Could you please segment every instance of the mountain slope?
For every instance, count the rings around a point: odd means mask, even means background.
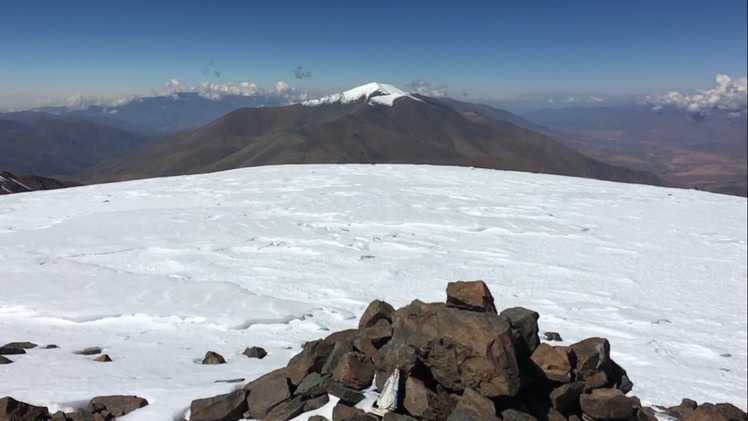
[[[507,122],[484,119],[476,121],[435,99],[411,96],[389,85],[369,84],[340,94],[287,107],[237,110],[200,129],[166,138],[122,159],[110,162],[96,168],[93,181],[106,181],[208,172],[251,166],[296,163],[406,163],[452,165],[551,173],[632,182],[659,183],[655,176],[608,165],[582,155],[542,135]]]
[[[355,327],[368,302],[379,298],[399,308],[413,300],[442,303],[448,281],[483,279],[492,291],[499,309],[521,306],[540,312],[540,331],[560,332],[565,346],[592,335],[609,338],[614,359],[626,369],[643,404],[677,405],[684,396],[701,402],[731,402],[746,409],[748,393],[747,203],[745,199],[694,191],[535,174],[450,167],[395,165],[313,165],[305,166],[268,166],[195,176],[141,180],[0,197],[0,323],[3,342],[30,341],[41,345],[3,366],[0,396],[10,395],[27,402],[66,410],[101,394],[141,395],[152,404],[125,417],[132,421],[184,419],[191,400],[230,392],[241,384],[216,382],[241,377],[247,382],[286,364],[305,342],[325,337],[331,332]],[[74,352],[90,346],[101,346],[114,362],[100,364]],[[227,364],[201,366],[200,361],[209,349],[226,357]],[[248,346],[262,346],[269,354],[260,361],[241,354]],[[41,349],[47,344],[58,344],[59,350]]]
[[[62,117],[40,112],[20,112],[0,114],[0,151],[0,168],[15,173],[43,176],[66,176],[86,172],[101,161],[123,155],[149,142],[150,137],[72,117]]]
[[[64,182],[51,178],[35,176],[36,175],[16,175],[6,171],[0,171],[0,195],[33,191],[38,190],[48,190],[75,186],[79,184],[69,182]]]

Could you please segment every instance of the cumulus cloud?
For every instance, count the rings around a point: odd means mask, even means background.
[[[448,89],[446,85],[433,86],[428,82],[421,80],[415,80],[406,86],[411,92],[419,94],[426,96],[435,97],[444,97],[448,96]]]
[[[85,96],[80,93],[66,99],[63,104],[59,104],[59,102],[53,101],[43,101],[39,104],[43,106],[50,105],[63,105],[70,110],[82,110],[93,106],[112,107],[123,105],[139,98],[138,96],[129,96],[113,99],[105,98],[101,98],[94,96]]]
[[[175,79],[172,79],[163,85],[162,89],[156,92],[156,96],[175,96],[179,93],[196,93],[202,97],[207,99],[218,100],[228,95],[245,96],[267,96],[280,97],[284,102],[289,104],[302,101],[307,99],[307,94],[303,92],[283,81],[278,81],[272,88],[264,88],[250,82],[242,82],[238,84],[229,83],[221,84],[206,82],[202,82],[196,85],[187,85],[182,83]]]
[[[298,65],[294,71],[294,75],[296,79],[300,79],[311,78],[311,71],[309,71],[305,70],[304,66],[300,65]]]
[[[568,96],[564,101],[569,104],[578,103],[587,103],[598,104],[604,102],[603,98],[595,96],[589,96],[585,98],[574,96]],[[548,102],[552,103],[554,102],[551,98]]]
[[[717,74],[715,78],[716,86],[710,89],[699,90],[691,94],[687,94],[676,91],[671,91],[665,94],[657,94],[645,96],[644,103],[653,104],[653,111],[659,111],[665,106],[674,106],[694,113],[699,112],[703,113],[717,109],[730,111],[730,115],[736,116],[747,113],[748,105],[748,78],[744,77],[734,80],[727,75]]]

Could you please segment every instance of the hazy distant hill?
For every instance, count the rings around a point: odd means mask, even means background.
[[[620,106],[616,107],[581,107],[557,109],[546,109],[524,114],[525,117],[559,132],[555,138],[584,153],[603,161],[636,169],[652,171],[674,184],[685,187],[696,187],[717,192],[747,196],[746,186],[748,159],[748,119],[745,113],[733,113],[723,110],[711,110],[706,113],[693,113],[673,107],[665,107],[658,111],[652,110],[651,106]]]
[[[18,174],[34,174],[40,176],[66,176],[83,173],[102,161],[128,153],[152,140],[149,136],[90,122],[80,118],[53,115],[41,112],[0,113],[0,168]]]
[[[197,93],[184,92],[166,96],[159,96],[139,98],[117,106],[89,106],[84,109],[72,110],[65,107],[44,107],[37,110],[53,114],[80,117],[95,122],[136,132],[146,133],[160,137],[177,132],[200,127],[230,112],[240,108],[248,107],[281,106],[281,98],[277,96],[256,95],[252,96],[226,95],[218,99],[205,98]]]
[[[504,121],[497,121],[486,118],[468,118],[461,112],[439,100],[409,95],[388,85],[370,84],[349,91],[305,104],[273,108],[246,108],[235,111],[199,129],[165,138],[121,159],[113,160],[96,168],[93,181],[106,181],[209,172],[249,166],[304,163],[407,163],[470,166],[559,174],[629,182],[660,183],[659,179],[652,175],[602,163],[581,154],[543,135]]]

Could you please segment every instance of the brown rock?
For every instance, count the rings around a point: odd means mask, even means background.
[[[318,373],[313,372],[306,376],[298,385],[294,393],[297,395],[309,397],[322,395],[327,393],[326,389],[328,385],[330,377],[329,375],[324,377]]]
[[[693,400],[684,397],[679,405],[667,408],[665,410],[666,413],[678,419],[682,419],[691,413],[697,408],[698,404]]]
[[[243,418],[243,414],[248,410],[247,397],[247,391],[239,389],[231,393],[219,395],[209,398],[193,400],[190,409],[190,421],[234,421]]]
[[[295,397],[289,401],[283,402],[274,407],[268,414],[266,418],[267,420],[280,421],[286,421],[299,415],[304,412],[304,403],[301,397]]]
[[[405,393],[403,405],[409,414],[420,420],[433,421],[446,419],[452,411],[453,406],[447,395],[439,395],[427,388],[423,382],[413,377],[408,377],[405,383]]]
[[[624,395],[619,389],[595,389],[589,394],[582,394],[580,397],[580,405],[583,413],[597,420],[629,420],[633,415],[633,406],[631,400]]]
[[[409,305],[393,312],[393,339],[389,342],[400,340],[413,347],[429,368],[443,375],[450,374],[454,375],[455,371],[443,365],[457,365],[457,378],[447,379],[443,376],[439,380],[455,385],[455,390],[460,391],[467,387],[473,387],[486,397],[514,396],[520,388],[519,371],[510,326],[495,313],[466,311],[440,304],[426,304],[416,300]],[[449,361],[445,357],[452,349],[460,352],[460,356],[469,356],[464,361]],[[430,353],[435,343],[439,345],[432,361]]]
[[[549,407],[546,415],[547,421],[568,421],[568,420],[561,412],[556,409],[552,407]]]
[[[600,371],[610,373],[611,368],[610,351],[610,345],[607,339],[603,338],[588,338],[574,344],[569,347],[574,353],[576,357],[576,363],[575,368],[580,375],[577,379],[582,381]]]
[[[573,409],[578,403],[580,395],[583,393],[585,386],[585,382],[573,382],[571,383],[563,384],[552,391],[550,395],[550,400],[552,407],[565,414],[569,409]]]
[[[619,365],[611,359],[610,362],[610,373],[608,377],[609,378],[610,386],[620,389],[625,394],[629,392],[633,389],[633,384],[627,375],[627,372]]]
[[[448,417],[446,421],[498,421],[499,419],[496,415],[496,410],[494,404],[490,399],[486,398],[472,388],[466,388],[462,396],[458,398],[456,407]]]
[[[333,409],[332,413],[332,417],[333,421],[378,421],[378,417],[374,415],[370,414],[366,414],[363,410],[349,406],[341,404],[337,404]]]
[[[55,349],[59,348],[59,346],[54,344],[50,344],[46,345],[43,349]]]
[[[329,394],[324,394],[319,396],[318,396],[304,401],[303,412],[306,412],[318,409],[325,405],[329,402]]]
[[[13,355],[24,354],[26,353],[24,349],[4,346],[0,348],[0,355]]]
[[[38,345],[34,343],[26,341],[24,342],[11,342],[6,344],[1,348],[9,348],[24,349],[24,350],[36,348]]]
[[[9,364],[13,362],[13,361],[1,355],[0,356],[0,365],[5,364]]]
[[[326,392],[330,394],[339,398],[339,402],[343,404],[350,405],[354,405],[362,401],[365,397],[362,393],[354,389],[345,386],[337,382],[329,381],[326,385]]]
[[[39,407],[28,404],[24,402],[18,401],[11,397],[0,398],[0,420],[5,421],[40,421],[47,420],[49,413],[47,407]]]
[[[249,413],[252,418],[261,419],[265,418],[274,407],[283,402],[290,400],[291,393],[284,369],[277,369],[245,385],[244,389],[249,391],[248,402],[248,409]]]
[[[499,315],[501,318],[508,322],[512,330],[518,354],[521,360],[527,360],[540,343],[538,335],[538,323],[539,315],[537,312],[521,307],[514,307],[502,311]]]
[[[602,371],[600,371],[591,376],[586,378],[585,383],[584,393],[588,393],[592,390],[608,387],[609,383],[608,377],[606,373]]]
[[[106,410],[108,412],[117,417],[125,415],[137,409],[147,406],[149,402],[145,399],[137,396],[127,395],[113,395],[109,396],[104,396],[94,397],[89,403],[90,406],[103,406]]]
[[[373,326],[380,320],[384,320],[391,322],[392,313],[394,312],[394,308],[389,304],[383,301],[378,300],[374,300],[369,305],[361,316],[358,326],[361,329]]]
[[[112,362],[112,359],[107,355],[109,354],[103,354],[94,359],[94,361],[99,362]]]
[[[378,349],[385,344],[391,339],[393,330],[391,323],[387,320],[381,319],[372,326],[365,328],[361,331],[359,336],[366,338]]]
[[[354,336],[350,336],[336,342],[325,363],[322,367],[320,373],[324,375],[331,374],[335,369],[346,354],[354,351],[353,340]]]
[[[247,347],[243,353],[243,355],[247,356],[248,358],[252,358],[263,359],[267,354],[266,350],[264,348],[258,347],[252,346],[254,347]]]
[[[319,372],[327,360],[333,348],[333,344],[322,340],[307,342],[300,353],[291,358],[286,368],[286,374],[291,382],[294,386],[298,385],[308,374],[314,371]]]
[[[363,354],[356,352],[348,352],[342,357],[332,373],[332,378],[337,381],[349,387],[360,390],[369,387],[374,379],[374,365],[372,360]]]
[[[572,367],[568,353],[561,349],[553,347],[544,343],[538,346],[531,356],[531,361],[537,369],[538,376],[554,381],[565,383],[571,381],[571,373]]]
[[[319,415],[316,415],[309,417],[307,421],[331,421],[326,418],[326,417]]]
[[[644,407],[635,407],[634,412],[633,421],[657,421],[654,410],[652,408]]]
[[[374,361],[375,369],[375,380],[377,389],[381,390],[388,377],[391,376],[396,368],[402,370],[406,376],[411,373],[417,364],[418,360],[415,348],[398,339],[393,339],[378,350],[377,356]]]
[[[561,336],[558,332],[554,332],[548,331],[549,332],[544,332],[544,336],[546,340],[551,341],[563,341],[562,337]]]
[[[88,355],[86,356],[99,354],[102,352],[102,348],[98,347],[89,347],[82,350],[74,352],[80,355]]]
[[[471,311],[488,312],[496,313],[496,309],[494,305],[494,300],[488,288],[483,281],[459,281],[457,282],[450,282],[447,287],[447,304],[452,306]]]
[[[727,403],[714,404],[708,403],[704,403],[696,408],[693,412],[685,416],[684,421],[742,421],[746,420],[746,412],[745,412],[731,404]]]
[[[217,364],[225,364],[226,362],[224,358],[224,357],[217,353],[212,351],[208,351],[205,355],[204,359],[202,360],[202,364],[210,365]]]

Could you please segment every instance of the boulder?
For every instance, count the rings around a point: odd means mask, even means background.
[[[589,394],[582,394],[580,397],[580,405],[584,414],[597,420],[629,420],[633,415],[633,408],[632,401],[628,398],[619,389],[595,389]]]
[[[417,354],[436,376],[440,376],[439,381],[453,386],[455,391],[462,391],[466,387],[472,387],[487,397],[514,396],[520,388],[519,370],[510,326],[494,312],[482,312],[466,311],[440,304],[426,304],[416,300],[409,305],[393,312],[393,341],[399,340],[413,347]],[[447,361],[446,356],[454,354],[462,359]],[[430,354],[436,344],[433,361]],[[456,366],[456,370],[448,366]]]
[[[289,401],[283,402],[272,408],[266,417],[267,420],[278,421],[286,421],[299,415],[304,412],[304,402],[301,397],[294,397]]]
[[[77,351],[74,353],[81,355],[85,355],[87,356],[100,354],[102,352],[102,348],[98,347],[89,347],[82,350]]]
[[[113,395],[109,396],[102,396],[94,397],[89,403],[89,407],[103,407],[108,412],[117,417],[125,415],[137,409],[147,406],[148,402],[146,399],[132,395]],[[97,413],[101,411],[93,411]]]
[[[334,381],[329,381],[326,386],[326,392],[338,398],[340,403],[350,405],[354,405],[362,401],[365,397],[362,393],[356,390]]]
[[[378,417],[374,415],[370,414],[366,414],[363,410],[353,407],[339,403],[333,408],[332,413],[332,421],[378,421]]]
[[[26,341],[22,342],[11,342],[6,344],[1,348],[9,348],[24,349],[24,350],[36,348],[38,345],[34,343]]]
[[[577,374],[577,379],[582,381],[600,371],[610,373],[611,369],[610,350],[610,345],[607,339],[603,338],[594,337],[585,339],[568,347],[573,351],[576,358],[575,371]]]
[[[467,388],[462,395],[458,398],[456,406],[446,421],[497,421],[501,420],[496,415],[496,409],[493,402],[490,399],[486,398],[472,388]]]
[[[486,284],[482,281],[459,281],[457,282],[450,282],[447,287],[447,304],[458,308],[472,311],[497,313],[494,304],[494,300]]]
[[[536,368],[536,373],[539,377],[548,379],[553,381],[565,383],[571,381],[571,376],[572,366],[569,359],[569,355],[565,350],[550,346],[550,345],[543,343],[536,348],[531,357],[531,362]]]
[[[678,419],[684,419],[688,415],[694,411],[698,406],[697,402],[693,400],[687,398],[683,398],[680,404],[676,406],[670,407],[665,409],[665,412],[669,415]]]
[[[540,343],[538,335],[538,323],[539,315],[537,312],[521,307],[514,307],[502,311],[499,315],[502,319],[508,322],[511,328],[517,349],[518,356],[521,360],[526,361],[534,351]]]
[[[348,352],[342,356],[332,373],[332,378],[346,386],[360,390],[370,386],[374,378],[374,365],[372,360],[363,354],[356,352]]]
[[[298,385],[294,393],[301,396],[312,397],[322,395],[327,393],[326,389],[329,383],[330,376],[322,376],[321,374],[313,372],[306,376]]]
[[[299,384],[310,372],[320,372],[323,366],[327,360],[333,348],[333,344],[326,340],[317,340],[315,341],[307,342],[300,353],[291,358],[285,370],[290,382],[295,386]]]
[[[247,347],[243,353],[243,355],[247,356],[249,358],[254,358],[261,359],[268,355],[267,354],[266,350],[264,348],[258,347],[252,346],[254,347]]]
[[[544,332],[544,336],[546,340],[551,341],[563,341],[562,337],[561,336],[558,332],[554,332],[548,331],[549,332]]]
[[[13,362],[13,361],[1,355],[0,356],[0,365],[7,364],[9,364]]]
[[[375,385],[377,390],[381,390],[385,383],[386,379],[390,377],[396,368],[401,370],[404,374],[408,375],[412,373],[419,361],[415,349],[400,339],[393,339],[378,350],[377,356],[374,360],[375,376]]]
[[[569,410],[577,406],[580,395],[584,392],[585,386],[585,382],[573,382],[571,383],[563,384],[552,391],[550,395],[550,400],[552,407],[565,414]]]
[[[382,419],[382,421],[416,421],[416,419],[409,416],[392,412],[387,412]]]
[[[210,365],[217,364],[225,364],[226,362],[223,356],[217,353],[212,351],[208,351],[205,355],[204,359],[202,360],[202,364]]]
[[[423,382],[413,377],[408,377],[405,383],[405,395],[403,401],[403,405],[409,414],[420,420],[430,421],[445,420],[450,414],[454,406],[450,400],[448,395],[439,395],[426,387]]]
[[[383,301],[377,300],[373,300],[368,306],[360,318],[358,326],[361,329],[373,326],[380,320],[391,322],[392,313],[394,312],[394,308],[389,304]]]
[[[243,418],[243,414],[248,410],[247,398],[247,394],[245,390],[239,389],[231,393],[219,395],[209,398],[193,400],[191,404],[189,421],[234,421]]]
[[[393,329],[390,321],[388,320],[381,319],[372,326],[367,327],[361,330],[359,336],[367,339],[378,349],[389,341],[392,336]]]
[[[1,346],[3,347],[0,347],[0,355],[13,355],[24,354],[27,352],[22,348],[18,348],[5,346]]]
[[[710,404],[712,403],[704,403],[696,408],[693,412],[684,417],[684,421],[743,421],[747,419],[745,412],[733,405],[728,403]]]
[[[111,357],[107,354],[102,354],[93,360],[93,361],[100,362],[112,362],[112,361]]]
[[[264,419],[273,408],[279,404],[291,399],[291,392],[288,380],[283,369],[277,369],[251,382],[244,386],[245,390],[249,391],[248,402],[248,411],[251,418]]]
[[[18,401],[11,397],[0,398],[0,421],[43,421],[48,419],[49,413],[47,407],[38,407],[24,402]]]
[[[329,402],[329,394],[324,394],[304,401],[303,412],[307,412],[321,408]]]

